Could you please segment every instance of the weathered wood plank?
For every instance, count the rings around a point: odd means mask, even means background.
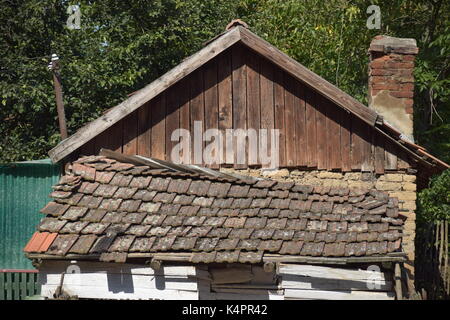
[[[317,145],[317,168],[320,170],[327,169],[328,158],[327,149],[327,140],[328,138],[327,133],[328,129],[327,124],[327,102],[323,96],[317,94],[316,103],[316,123]]]
[[[285,119],[286,141],[286,165],[289,167],[294,167],[297,162],[296,158],[297,152],[298,139],[296,130],[295,117],[296,110],[294,105],[295,85],[294,80],[289,74],[284,74],[284,81],[285,107],[285,111],[284,115]]]
[[[198,300],[198,291],[174,290],[165,289],[167,290],[140,288],[133,289],[121,286],[122,290],[118,289],[115,291],[109,290],[107,286],[103,287],[89,286],[78,286],[72,285],[70,288],[64,287],[65,292],[70,295],[78,296],[78,298],[97,299],[126,299],[139,300],[143,299],[148,300]],[[41,296],[48,298],[53,298],[53,295],[58,285],[43,285],[41,291]]]
[[[165,154],[166,152],[165,159],[171,162],[171,154],[173,149],[179,142],[179,138],[173,140],[172,134],[180,127],[179,98],[178,94],[180,90],[178,83],[168,89],[167,92],[165,102],[166,100],[166,107],[165,130],[165,140],[166,147]]]
[[[94,155],[95,153],[95,138],[86,143],[80,147],[80,155]]]
[[[153,100],[152,100],[150,109],[151,111],[151,121],[152,125],[151,134],[151,153],[153,158],[164,160],[165,156],[165,100],[165,92],[157,97]]]
[[[232,71],[233,109],[233,129],[247,129],[247,120],[246,81],[246,74],[247,70],[245,63],[244,54],[245,52],[243,46],[237,45],[232,47]],[[234,156],[234,167],[238,169],[245,168],[248,162],[247,152],[247,139],[239,139],[245,142],[239,141],[239,140],[236,136],[233,140]],[[245,157],[245,162],[246,163],[237,163],[243,161],[239,161],[240,157]],[[245,154],[242,154],[241,148],[245,148]]]
[[[340,115],[341,123],[340,127],[341,139],[340,141],[341,145],[341,153],[342,167],[342,171],[346,172],[347,171],[351,171],[351,114],[344,110],[340,110],[341,117]]]
[[[271,154],[271,148],[272,148],[270,136],[271,130],[274,129],[274,92],[273,65],[266,60],[261,58],[261,72],[260,76],[261,98],[261,129],[267,129],[267,143],[260,143],[260,154],[268,158]],[[268,166],[265,163],[263,166],[264,167]]]
[[[283,288],[309,290],[341,290],[348,291],[346,290],[355,291],[393,291],[393,282],[384,280],[364,280],[360,281],[356,280],[331,279],[323,278],[318,278],[306,276],[289,275],[285,275],[282,277],[281,286]]]
[[[263,294],[251,294],[229,293],[216,293],[212,292],[208,294],[204,294],[205,299],[212,300],[284,300],[283,294],[279,294],[275,292],[268,290],[269,291]]]
[[[308,299],[331,300],[393,300],[394,298],[393,293],[383,292],[377,292],[355,291],[337,291],[315,290],[303,290],[285,289],[285,299],[291,299],[289,298],[300,299]]]
[[[87,273],[83,272],[78,274],[72,273],[66,273],[64,277],[64,288],[70,289],[71,286],[82,286],[105,287],[112,283],[117,285],[116,289],[122,291],[128,289],[148,289],[169,290],[173,289],[178,290],[183,290],[196,291],[198,287],[195,279],[181,278],[177,278],[168,276],[156,275],[143,275],[120,273]],[[45,273],[46,282],[45,285],[56,286],[60,284],[61,274],[57,274]]]
[[[283,73],[280,69],[276,68],[274,70],[274,110],[275,114],[274,123],[274,127],[279,130],[279,165],[282,167],[286,166],[287,163],[286,158],[286,137],[285,114],[285,103],[284,96],[283,77]]]
[[[387,280],[388,278],[387,273],[381,271],[379,272],[369,270],[359,269],[348,269],[332,267],[320,266],[307,265],[287,264],[280,264],[278,273],[283,276],[284,275],[311,277],[317,278],[328,279],[335,279],[356,281],[359,280],[371,280],[369,279]]]
[[[385,158],[384,141],[382,137],[381,137],[379,133],[375,132],[373,136],[374,138],[374,157],[375,173],[380,174],[384,174],[385,162]]]
[[[261,96],[260,91],[260,59],[258,55],[249,50],[246,50],[246,57],[245,55],[247,69],[246,76],[247,87],[246,91],[247,95],[246,97],[247,103],[247,128],[256,130],[253,142],[249,136],[247,148],[248,148],[248,165],[250,166],[259,164],[258,157],[258,150],[257,135],[261,126],[260,121],[261,117],[260,112],[260,100]]]
[[[179,105],[180,129],[184,129],[190,132],[190,107],[189,100],[190,102],[189,89],[189,83],[191,80],[191,75],[180,81],[178,94],[179,100]],[[190,154],[183,154],[183,150],[181,150],[180,155],[181,163],[187,164],[190,163]]]
[[[108,130],[99,135],[95,139],[95,154],[97,154],[101,148],[106,148],[114,151],[121,152],[123,151],[123,121],[119,121],[108,129]]]
[[[210,268],[209,271],[212,277],[212,284],[218,284],[239,283],[243,283],[251,281],[253,279],[253,275],[250,267],[248,266],[237,268],[238,267],[223,268]]]
[[[352,170],[360,170],[363,160],[363,137],[364,123],[360,120],[352,116],[351,121],[351,126],[352,130],[351,135],[351,166]]]
[[[205,132],[210,129],[218,129],[219,125],[218,123],[219,119],[219,105],[218,96],[217,79],[218,73],[216,60],[214,60],[205,65],[204,77],[204,81],[205,119]],[[219,168],[220,161],[219,148],[212,151],[212,160],[217,158],[218,161],[211,161],[214,162],[208,165],[208,166],[214,169]],[[206,142],[207,145],[214,141],[212,140]]]
[[[372,143],[373,139],[373,135],[374,131],[366,124],[364,122],[362,131],[363,135],[363,149],[362,162],[361,169],[362,171],[366,171],[373,172],[374,170],[374,147]]]
[[[137,126],[138,124],[137,148],[137,154],[142,156],[151,157],[151,109],[150,111],[151,104],[146,102],[142,107],[138,109],[138,121]]]
[[[315,92],[309,88],[305,88],[305,93],[306,131],[306,139],[307,151],[306,149],[307,157],[307,167],[317,167],[317,142],[316,119],[316,110],[314,106],[316,102]]]
[[[294,108],[295,130],[295,134],[297,138],[296,151],[296,166],[307,166],[307,146],[306,127],[305,92],[306,88],[302,84],[296,80],[294,80]]]
[[[226,51],[217,58],[217,80],[218,82],[217,86],[219,98],[219,130],[221,131],[224,138],[223,142],[225,143],[226,132],[225,130],[233,128],[233,103],[232,80],[231,57],[231,51]],[[233,149],[222,146],[223,153],[221,156],[220,164],[231,164],[234,162]]]
[[[385,141],[385,169],[388,170],[397,170],[397,159],[395,147],[392,141]]]
[[[203,154],[204,142],[200,139],[195,139],[195,135],[203,135],[205,126],[204,107],[204,89],[203,84],[204,70],[203,68],[193,72],[192,77],[190,84],[190,119],[191,141],[191,149],[192,153],[191,158],[191,164],[203,165]]]
[[[137,140],[138,118],[138,111],[136,110],[123,119],[123,134],[122,132],[123,138],[123,148],[122,153],[129,155],[133,155],[137,154]]]
[[[327,167],[329,170],[336,169],[340,169],[342,165],[341,159],[340,136],[340,115],[337,108],[340,108],[327,100],[327,155],[328,159],[327,163]]]

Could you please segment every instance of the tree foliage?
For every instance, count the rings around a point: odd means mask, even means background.
[[[421,218],[426,221],[433,221],[444,220],[448,221],[450,217],[450,169],[448,169],[439,176],[435,177],[431,180],[429,188],[425,189],[419,193],[418,201],[420,212],[422,213]]]

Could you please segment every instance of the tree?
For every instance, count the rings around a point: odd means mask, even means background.
[[[1,96],[0,115],[0,129],[2,133],[0,147],[0,162],[35,159],[45,157],[50,149],[60,141],[57,125],[57,116],[51,79],[47,66],[52,53],[58,53],[60,60],[69,135],[87,122],[96,118],[106,110],[126,98],[128,94],[144,86],[200,48],[203,42],[223,31],[225,26],[234,16],[233,2],[214,0],[197,0],[181,1],[177,0],[145,1],[79,1],[81,12],[81,30],[69,30],[66,25],[68,15],[66,11],[71,2],[58,0],[48,1],[29,0],[19,1],[1,0],[0,31],[3,40],[0,44],[0,92]]]

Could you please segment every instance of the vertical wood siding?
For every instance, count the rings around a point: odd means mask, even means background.
[[[78,154],[96,154],[102,147],[129,154],[137,154],[171,161],[171,150],[179,141],[172,141],[172,133],[175,129],[184,128],[191,132],[192,161],[206,165],[200,151],[211,141],[194,144],[194,123],[201,120],[201,131],[218,128],[223,136],[222,142],[226,144],[226,129],[279,129],[279,167],[296,167],[329,170],[352,171],[374,171],[381,174],[386,170],[406,169],[410,166],[407,157],[392,143],[374,131],[365,123],[325,98],[317,91],[307,86],[256,53],[241,45],[237,44],[207,63],[80,148]],[[233,148],[224,148],[224,153],[220,155],[220,166],[233,166],[237,168],[246,168],[260,165],[259,159],[249,158],[248,142],[245,151],[245,164],[236,164],[238,142],[236,138],[232,138]],[[270,140],[268,145],[257,145],[258,150],[264,154],[270,155]],[[217,169],[219,164],[209,166]]]

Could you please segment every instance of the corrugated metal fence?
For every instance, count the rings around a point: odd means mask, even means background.
[[[37,274],[32,272],[26,272],[34,269],[30,261],[24,255],[22,250],[32,235],[43,215],[38,212],[49,200],[48,195],[51,191],[51,187],[59,180],[60,169],[59,165],[53,165],[49,159],[35,161],[22,162],[0,165],[0,299],[22,299],[25,295],[36,294],[39,290],[37,283]]]

